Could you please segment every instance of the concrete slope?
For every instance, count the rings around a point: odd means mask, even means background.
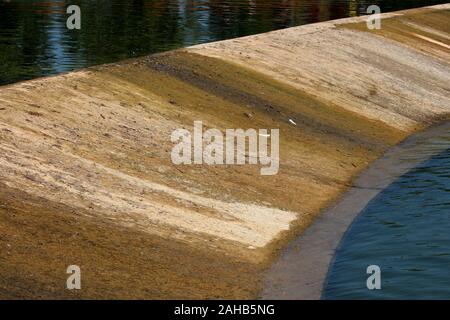
[[[307,92],[328,104],[334,104],[372,119],[380,120],[392,126],[408,131],[432,117],[448,112],[449,101],[449,42],[448,33],[450,29],[449,4],[426,8],[384,14],[380,30],[368,30],[366,22],[367,17],[362,17],[332,21],[272,32],[261,35],[241,38],[193,47],[191,51],[204,55],[220,58],[258,71],[280,81]]]
[[[257,296],[260,275],[276,252],[294,235],[306,228],[318,213],[347,189],[353,177],[375,159],[410,134],[450,116],[449,5],[388,14],[379,31],[367,32],[361,17],[298,27],[250,37],[214,43],[1,87],[0,92],[0,247],[0,297],[115,298],[199,298],[203,297],[242,298]],[[174,165],[171,160],[171,132],[181,128],[192,130],[194,121],[202,121],[205,128],[230,129],[280,129],[280,169],[276,176],[261,176],[259,165]],[[75,293],[64,289],[66,267],[74,263],[83,269],[84,289]]]

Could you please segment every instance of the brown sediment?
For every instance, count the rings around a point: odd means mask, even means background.
[[[255,295],[258,282],[252,275],[261,271],[259,266],[234,258],[226,256],[199,246],[194,247],[182,242],[149,235],[138,230],[121,226],[95,216],[90,212],[38,197],[34,197],[19,190],[0,184],[0,243],[1,247],[0,266],[0,299],[141,299],[150,297],[156,299],[177,299],[189,297],[193,299],[234,298],[248,298]],[[75,262],[79,265],[82,271],[82,290],[64,290],[67,276],[66,269]]]
[[[369,45],[350,44],[347,50],[344,45],[365,32],[335,28],[332,22],[289,29],[242,39],[214,43],[6,86],[0,88],[0,198],[1,296],[7,298],[255,298],[261,288],[261,274],[278,250],[291,238],[306,228],[319,212],[350,186],[352,178],[372,161],[413,132],[449,116],[449,102],[446,79],[450,79],[450,67],[443,59],[390,39],[386,51],[375,50],[373,46],[387,41],[377,35],[369,35]],[[196,120],[202,120],[205,128],[280,129],[280,170],[276,176],[260,176],[259,166],[210,166],[204,165],[176,166],[171,163],[171,132],[179,128],[191,129]],[[81,265],[83,274],[83,290],[73,293],[64,289],[67,265]],[[322,40],[338,46],[335,55],[324,57]],[[393,68],[405,51],[404,68]],[[430,76],[415,73],[431,66]],[[379,54],[385,54],[384,62],[376,60]],[[312,61],[311,54],[320,58]]]

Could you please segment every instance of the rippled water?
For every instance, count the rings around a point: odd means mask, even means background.
[[[433,148],[447,146],[446,151],[439,153],[398,179],[371,201],[346,233],[335,256],[335,260],[330,268],[327,282],[322,298],[330,299],[450,299],[450,131],[444,135],[436,138],[426,152],[433,153]],[[370,265],[378,265],[381,269],[381,290],[368,290],[366,284],[367,277],[366,268]]]
[[[433,0],[288,0],[231,0],[226,1],[214,0],[66,0],[52,1],[15,0],[0,0],[0,85],[45,75],[55,74],[84,67],[201,43],[259,33],[282,28],[333,19],[364,14],[369,4],[379,4],[383,12],[446,2]],[[67,30],[66,25],[66,7],[70,4],[78,4],[81,9],[81,30]]]

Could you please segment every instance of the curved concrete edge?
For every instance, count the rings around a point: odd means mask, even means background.
[[[333,261],[335,252],[349,227],[359,214],[376,195],[398,178],[422,162],[450,147],[450,138],[437,144],[435,138],[450,133],[450,122],[446,121],[427,130],[414,134],[398,145],[393,147],[382,157],[374,162],[354,180],[352,187],[345,193],[341,199],[324,211],[304,233],[289,244],[282,252],[279,258],[266,274],[264,286],[261,299],[302,299],[311,300],[320,299],[327,277],[329,267]],[[430,153],[430,144],[433,144],[432,148]]]

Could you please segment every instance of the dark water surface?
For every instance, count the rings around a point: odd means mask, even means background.
[[[335,255],[335,259],[330,268],[328,278],[323,295],[324,299],[450,299],[450,131],[438,138],[428,148],[447,146],[446,151],[439,153],[399,178],[370,202],[346,233]],[[370,265],[378,265],[381,270],[381,290],[368,290],[366,284],[367,277],[366,268]]]
[[[46,75],[50,75],[90,66],[206,42],[226,39],[304,24],[364,14],[368,5],[377,3],[384,12],[448,2],[432,0],[301,0],[233,0],[229,1],[211,0],[75,0],[44,1],[24,0],[0,0],[0,84],[5,84]],[[81,9],[81,30],[67,30],[66,25],[66,7],[71,4],[79,5]]]

